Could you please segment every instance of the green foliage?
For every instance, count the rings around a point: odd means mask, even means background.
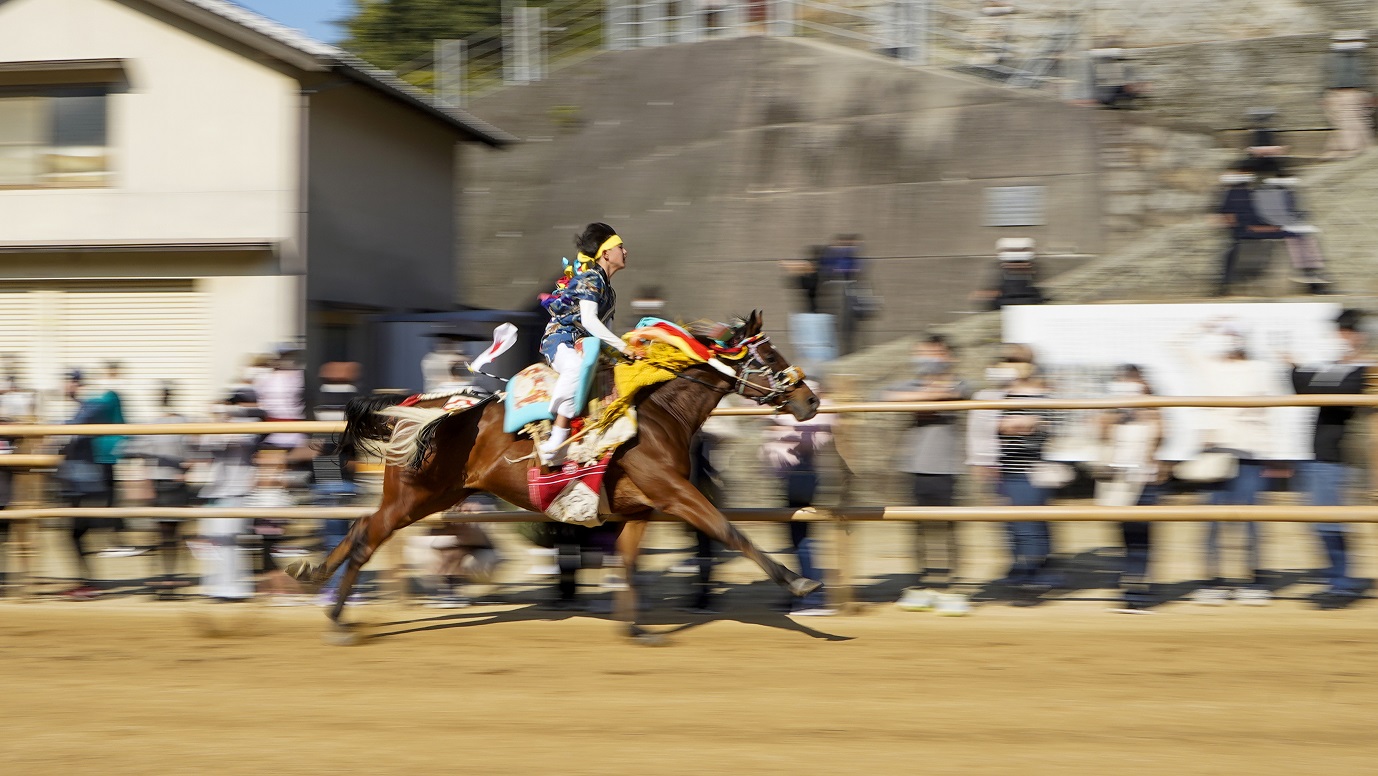
[[[501,0],[355,0],[355,11],[344,23],[349,35],[342,46],[364,59],[386,69],[395,69],[410,62],[430,56],[436,39],[459,39],[501,23]]]

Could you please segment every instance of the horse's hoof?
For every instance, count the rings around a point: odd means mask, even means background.
[[[661,647],[668,646],[670,642],[668,638],[661,634],[646,632],[642,632],[631,636],[631,641],[636,645],[648,647]]]
[[[283,571],[294,580],[302,580],[308,578],[315,570],[316,564],[306,560],[296,560],[287,565]]]
[[[798,577],[790,582],[788,586],[789,591],[795,596],[801,598],[819,589],[823,586],[822,582],[804,577]]]
[[[324,633],[322,637],[325,644],[332,646],[357,646],[361,641],[361,637],[359,633],[347,625],[336,624]]]

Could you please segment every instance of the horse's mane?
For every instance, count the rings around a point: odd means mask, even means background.
[[[679,380],[671,380],[651,387],[640,401],[653,403],[688,425],[700,409],[692,404],[698,400],[692,388],[696,383]],[[683,328],[693,336],[699,343],[710,347],[735,345],[741,338],[748,322],[744,318],[736,317],[725,323],[702,319],[683,324]],[[695,364],[685,369],[711,376],[721,375],[718,371],[706,364]],[[715,398],[720,401],[726,390]]]
[[[684,329],[692,335],[702,344],[710,346],[720,345],[731,346],[739,339],[747,324],[747,319],[738,316],[725,323],[703,319],[699,319],[683,325]]]

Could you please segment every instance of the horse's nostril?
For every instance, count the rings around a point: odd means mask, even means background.
[[[816,397],[810,397],[808,401],[809,406],[815,408],[820,405],[820,400]]]

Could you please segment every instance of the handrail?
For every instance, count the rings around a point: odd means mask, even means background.
[[[1136,398],[955,400],[920,402],[865,402],[825,404],[818,411],[826,414],[935,412],[1020,409],[1085,410],[1186,407],[1219,408],[1378,406],[1378,395],[1311,394],[1268,396],[1159,396]],[[268,434],[277,433],[340,433],[345,425],[338,421],[268,421],[261,423],[98,424],[76,425],[52,424],[24,424],[0,425],[0,437],[134,435]],[[717,416],[761,416],[778,414],[781,410],[768,407],[720,407],[712,413]]]

